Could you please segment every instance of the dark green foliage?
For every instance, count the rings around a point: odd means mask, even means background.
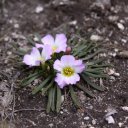
[[[81,105],[76,95],[72,86],[69,86],[69,90],[71,95],[71,97],[74,103],[77,107],[81,107]]]
[[[61,107],[61,97],[62,93],[61,95],[61,90],[56,84],[57,92],[56,105],[56,112],[59,112]]]

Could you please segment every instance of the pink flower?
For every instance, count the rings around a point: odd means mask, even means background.
[[[67,43],[66,45],[67,39],[65,35],[66,34],[56,34],[55,41],[53,37],[54,36],[47,34],[49,35],[47,35],[40,40],[43,42],[43,43],[43,44],[41,44],[36,44],[37,49],[38,48],[42,48],[44,46],[42,45],[45,44],[46,44],[50,46],[52,50],[52,53],[56,53],[54,52],[58,53],[62,51],[65,52],[66,51]]]
[[[60,88],[62,88],[67,85],[72,84],[76,84],[76,81],[77,83],[80,79],[80,77],[78,73],[80,73],[85,69],[85,65],[82,62],[82,60],[75,60],[75,57],[71,55],[65,55],[61,57],[61,60],[56,60],[54,63],[54,70],[55,68],[58,72],[56,77],[55,80],[58,84]]]
[[[36,47],[33,47],[31,53],[30,54],[26,54],[23,59],[23,61],[26,65],[33,66],[38,66],[41,64],[39,63],[44,63],[46,60],[51,59],[52,50],[51,49],[49,46],[50,45],[43,45],[43,49],[41,53],[39,51]]]

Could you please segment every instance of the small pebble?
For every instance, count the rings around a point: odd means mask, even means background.
[[[77,24],[77,20],[76,20],[69,22],[69,25],[76,25]]]
[[[64,95],[62,95],[61,98],[61,103],[65,102],[64,101]]]
[[[63,114],[63,111],[60,111],[60,114]]]
[[[77,122],[73,122],[73,124],[77,124]]]
[[[123,123],[119,122],[118,124],[120,128],[123,126]]]
[[[84,117],[84,120],[88,120],[91,119],[87,116],[88,117]]]
[[[92,35],[90,38],[90,40],[94,41],[98,41],[102,40],[102,37],[97,35]]]
[[[40,13],[43,12],[44,8],[40,5],[36,7],[35,11],[36,13]]]
[[[120,30],[124,30],[125,28],[123,24],[119,23],[117,23],[117,25]]]
[[[84,122],[81,122],[82,125],[84,125]]]
[[[117,80],[116,79],[114,76],[110,76],[110,80],[113,81]]]
[[[116,77],[120,76],[120,74],[115,72],[114,75],[114,76],[118,76]]]
[[[128,107],[126,106],[122,107],[121,107],[124,111],[128,111]]]
[[[109,69],[108,74],[108,75],[112,75],[116,72],[112,69]]]
[[[120,51],[119,50],[115,48],[114,51],[116,52]]]
[[[19,24],[15,23],[17,24],[14,24],[14,28],[19,28]]]
[[[52,128],[54,125],[52,122],[51,124],[48,125]]]
[[[39,40],[39,38],[35,36],[33,39],[34,41],[38,42]]]
[[[7,54],[10,55],[13,53],[10,51],[8,51]]]
[[[92,121],[93,126],[94,125],[96,124],[96,120],[94,118]]]
[[[117,110],[114,108],[108,107],[106,111],[108,113],[104,116],[107,117],[113,115],[117,113]]]
[[[109,16],[108,19],[110,22],[114,22],[118,20],[119,18],[119,16]]]
[[[9,41],[9,37],[7,35],[4,39],[4,41]]]
[[[127,40],[123,39],[120,40],[124,43],[127,43]]]
[[[111,116],[109,116],[105,118],[109,125],[110,124],[115,124],[114,118]]]

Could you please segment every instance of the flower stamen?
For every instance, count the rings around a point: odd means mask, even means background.
[[[55,45],[52,46],[53,54],[57,49],[58,47]]]
[[[69,77],[73,75],[75,71],[74,70],[74,69],[68,66],[68,67],[63,68],[62,72],[64,76],[65,76]]]
[[[45,62],[45,59],[42,57],[38,58],[39,62],[40,60],[42,64],[43,63]]]

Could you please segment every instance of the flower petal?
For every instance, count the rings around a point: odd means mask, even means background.
[[[33,47],[30,55],[36,60],[38,60],[41,56],[39,50],[35,47]]]
[[[53,69],[57,69],[56,70],[61,72],[63,67],[63,65],[60,60],[56,60],[54,63],[53,67],[55,68]]]
[[[49,44],[50,46],[54,44],[54,40],[53,36],[48,34],[49,35],[47,35],[40,40],[45,44]]]
[[[78,66],[73,66],[75,70],[76,73],[80,73],[83,72],[84,68],[85,70],[85,66],[86,65],[82,64]]]
[[[51,47],[48,45],[44,45],[43,48],[42,53],[42,57],[46,58],[44,59],[46,60],[51,59],[52,51]]]
[[[74,66],[75,65],[81,65],[83,63],[82,60],[75,60]]]
[[[35,60],[32,56],[27,54],[28,55],[25,55],[23,59],[23,63],[27,64],[25,65],[34,66],[39,66],[40,64],[40,62],[39,61],[35,61]]]
[[[69,77],[64,77],[64,80],[66,84],[75,84],[80,80],[80,76],[79,75],[75,73],[73,76]]]
[[[75,64],[74,62],[73,67],[74,68],[76,73],[81,73],[85,68],[85,64],[83,64],[82,60],[75,60]]]
[[[43,44],[39,44],[37,43],[35,44],[36,48],[43,48]]]
[[[62,88],[66,85],[66,84],[64,80],[62,75],[59,73],[57,73],[57,75],[55,79],[55,80],[61,89]]]
[[[56,44],[58,48],[57,48],[56,52],[58,53],[62,51],[64,51],[65,53],[67,45],[66,43],[67,41],[66,35],[65,37],[65,34],[56,34],[55,42],[55,46]]]
[[[75,60],[74,56],[70,55],[65,55],[61,57],[61,61],[64,65],[68,66],[72,66],[74,64]]]

